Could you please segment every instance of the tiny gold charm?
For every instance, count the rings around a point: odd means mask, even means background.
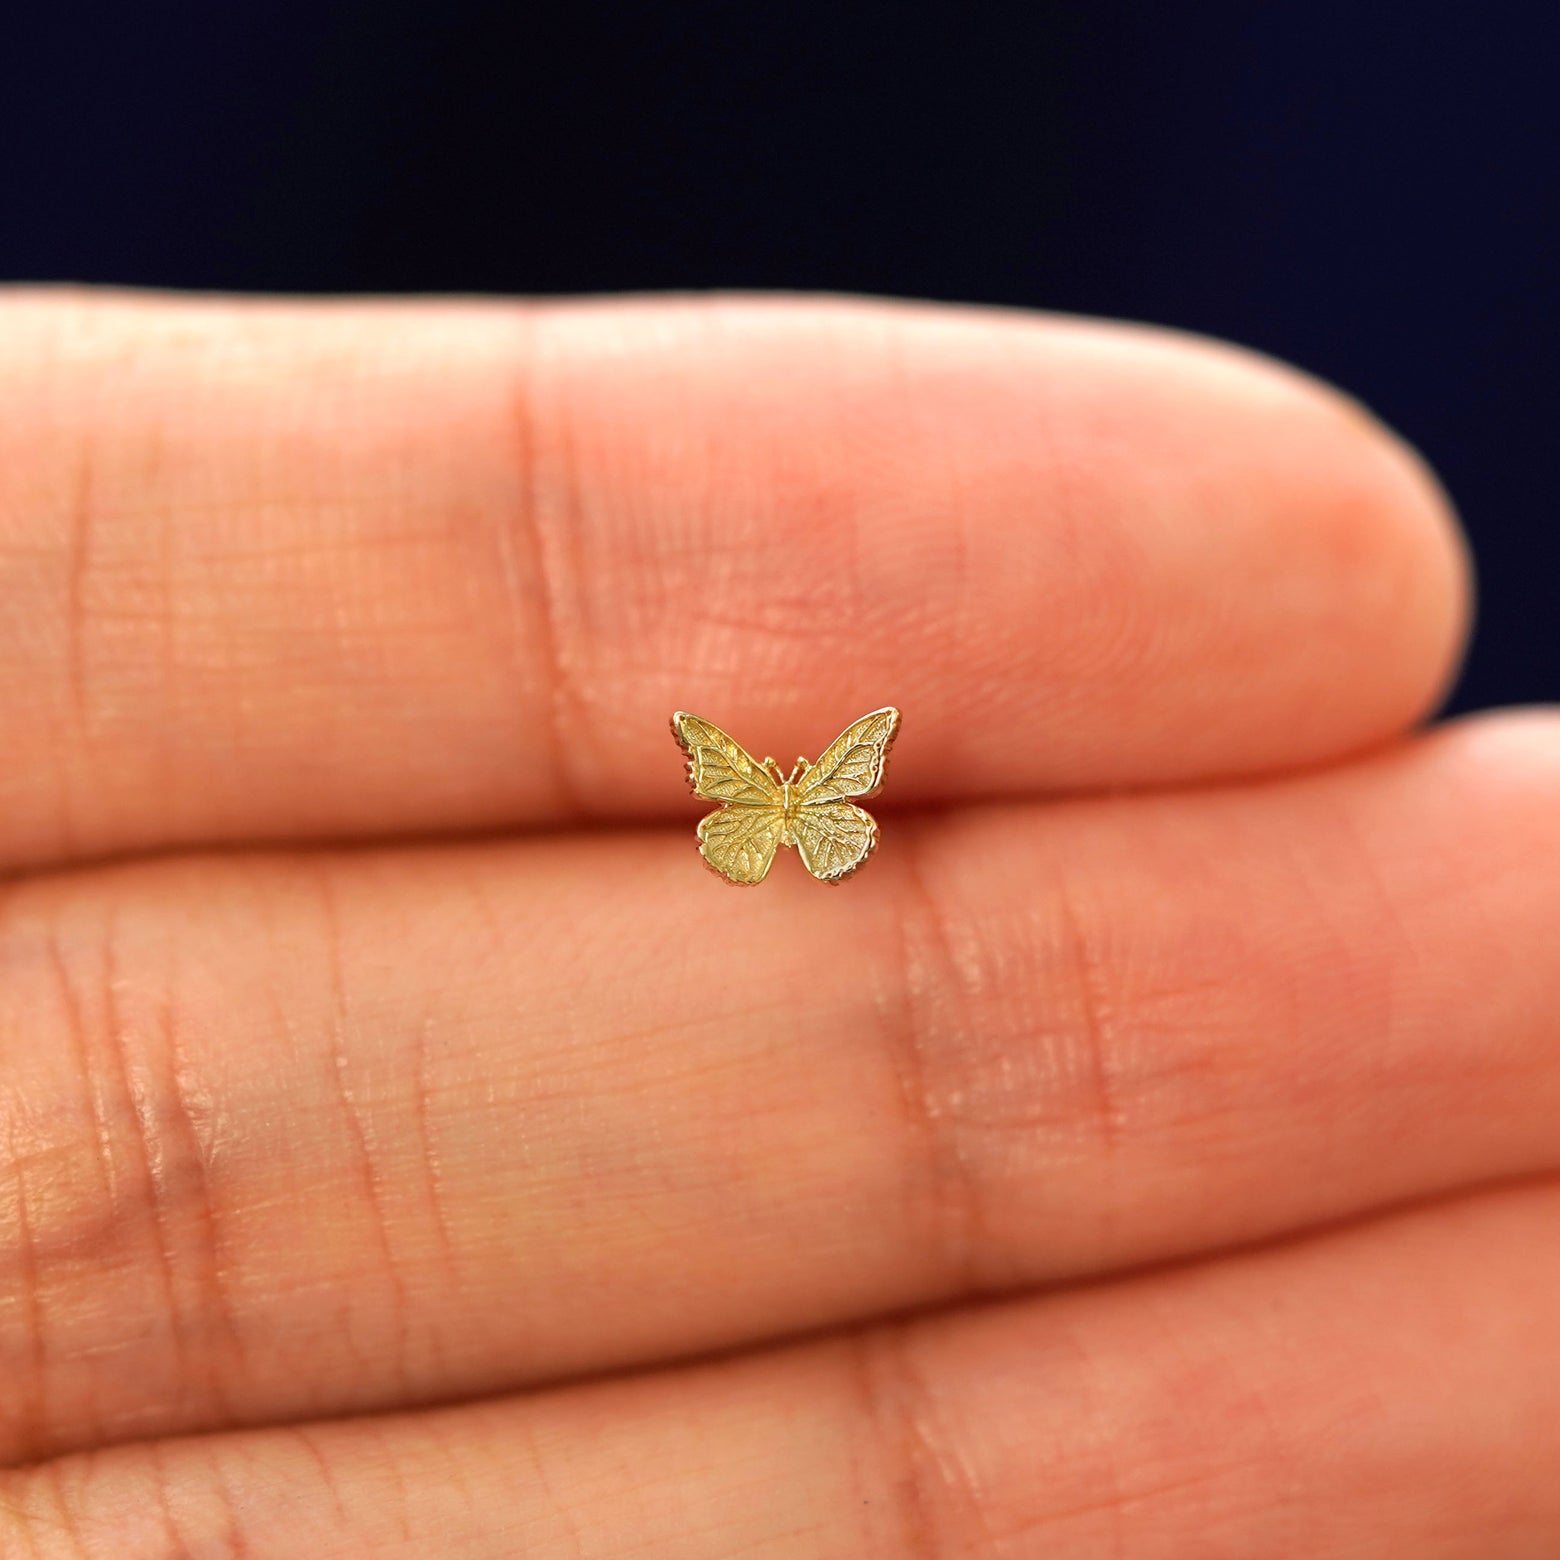
[[[780,845],[797,847],[806,869],[818,880],[837,883],[858,869],[876,848],[878,829],[874,818],[848,798],[870,797],[880,789],[884,767],[901,718],[898,709],[886,706],[855,721],[826,749],[815,765],[801,756],[787,778],[771,756],[758,763],[714,723],[680,711],[672,717],[672,732],[688,758],[688,777],[695,795],[724,804],[701,820],[697,831],[704,863],[734,885],[754,885],[764,880]]]

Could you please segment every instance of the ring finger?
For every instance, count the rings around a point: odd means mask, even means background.
[[[120,1449],[0,1478],[0,1543],[44,1560],[118,1560],[127,1553],[373,1556],[614,1560],[628,1555],[795,1560],[959,1555],[978,1560],[1174,1560],[1306,1555],[1307,1560],[1524,1560],[1560,1550],[1560,1352],[1554,1348],[1560,1195],[1552,1185],[1504,1192],[1189,1271],[913,1323],[754,1357],[459,1409]]]

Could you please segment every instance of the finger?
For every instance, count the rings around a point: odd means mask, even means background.
[[[792,1350],[504,1402],[427,1414],[133,1447],[8,1476],[0,1485],[0,1534],[42,1560],[159,1552],[294,1555],[613,1557],[632,1555],[811,1557],[1155,1557],[1305,1555],[1312,1560],[1476,1560],[1549,1554],[1560,1548],[1560,1352],[1552,1346],[1560,1320],[1560,1192],[1549,1186],[1482,1197],[1291,1247],[1086,1292],[936,1318]]]
[[[732,1344],[975,1292],[1059,1281],[1262,1237],[1441,1188],[1560,1164],[1560,970],[1550,956],[1560,880],[1532,866],[1560,851],[1560,724],[1532,716],[1466,724],[1352,771],[1242,790],[987,811],[895,836],[855,888],[826,893],[794,871],[739,901],[697,869],[689,840],[642,836],[521,848],[149,865],[14,888],[0,936],[0,1153],[10,1151],[0,1191],[0,1455],[20,1456],[183,1428],[342,1412],[477,1392]]]
[[[815,753],[856,714],[892,701],[908,717],[891,781],[898,801],[1191,778],[1308,763],[1382,738],[1419,717],[1444,681],[1462,626],[1462,564],[1442,500],[1413,457],[1347,402],[1288,371],[1231,350],[1147,331],[982,311],[829,302],[357,305],[199,303],[22,294],[0,308],[0,675],[11,692],[0,727],[0,862],[32,863],[183,842],[464,829],[687,809],[682,772],[665,725],[675,707],[717,718],[761,754]]]

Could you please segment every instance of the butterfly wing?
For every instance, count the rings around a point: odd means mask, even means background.
[[[734,884],[751,885],[761,882],[771,866],[784,831],[783,808],[746,805],[731,805],[716,809],[701,820],[698,829],[701,853],[707,865]]]
[[[672,732],[688,757],[688,779],[694,792],[705,799],[747,806],[782,807],[782,794],[779,784],[731,738],[713,723],[679,710],[672,718]]]
[[[673,734],[687,755],[689,784],[698,796],[726,804],[702,818],[698,830],[701,853],[707,865],[734,884],[749,885],[761,882],[769,870],[784,832],[783,794],[779,783],[738,744],[712,722],[678,711],[672,719]]]
[[[791,831],[805,866],[814,877],[827,882],[838,882],[858,869],[875,850],[878,834],[876,822],[865,810],[846,800],[812,801],[797,809],[791,821]]]
[[[899,710],[886,706],[859,719],[846,729],[793,786],[798,804],[791,819],[791,831],[808,872],[823,881],[838,882],[858,869],[874,851],[879,833],[874,818],[848,798],[872,796],[880,787],[888,753],[899,727]]]
[[[856,797],[870,797],[880,788],[886,759],[900,722],[899,710],[886,706],[858,719],[831,743],[816,763],[799,779],[794,788],[797,799],[805,807]]]

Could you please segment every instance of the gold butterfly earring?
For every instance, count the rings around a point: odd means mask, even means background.
[[[749,886],[763,881],[780,846],[796,847],[808,872],[824,882],[839,882],[862,866],[877,845],[878,829],[872,816],[849,799],[870,797],[879,791],[888,753],[901,721],[899,710],[887,706],[858,719],[830,744],[815,765],[802,756],[786,777],[771,756],[758,763],[726,733],[709,721],[680,711],[672,715],[672,732],[688,759],[688,777],[695,795],[723,804],[701,820],[697,832],[704,863],[731,883]]]

